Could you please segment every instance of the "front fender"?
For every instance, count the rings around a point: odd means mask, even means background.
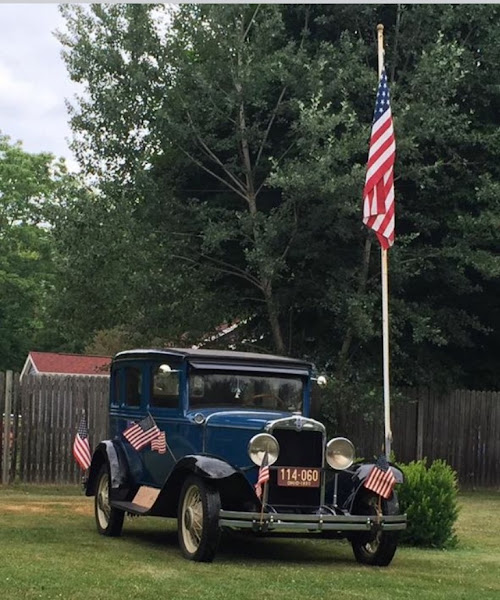
[[[169,478],[173,476],[176,471],[183,470],[188,471],[203,478],[212,479],[221,479],[232,476],[239,471],[225,461],[217,457],[205,455],[187,455],[180,460],[175,466],[173,471]]]
[[[120,444],[114,440],[105,440],[98,445],[94,452],[89,470],[89,475],[86,484],[85,496],[92,496],[96,494],[97,478],[103,464],[108,464],[110,473],[111,489],[117,489],[123,486],[128,479],[128,475],[129,471],[126,459]]]
[[[236,506],[240,508],[247,505],[253,507],[253,490],[243,473],[222,459],[213,456],[201,455],[188,455],[179,460],[163,486],[157,500],[151,510],[150,515],[167,516],[172,517],[176,516],[180,493],[184,481],[190,475],[194,475],[210,481],[216,486],[221,496],[221,505],[232,509]]]
[[[363,484],[369,475],[375,464],[375,462],[370,463],[363,463],[355,464],[352,469],[352,488],[344,504],[344,508],[348,510],[351,514],[359,498],[367,491]],[[397,483],[403,483],[404,479],[402,471],[393,464],[389,463],[390,466]],[[397,505],[397,499],[394,493],[392,497]]]
[[[361,464],[354,465],[355,475],[359,482],[363,482],[365,480],[372,469],[375,463],[359,463]],[[393,474],[395,477],[397,483],[403,483],[404,479],[404,476],[401,470],[394,465],[393,463],[389,463]]]

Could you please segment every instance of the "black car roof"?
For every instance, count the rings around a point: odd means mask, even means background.
[[[295,366],[306,368],[311,368],[312,364],[305,360],[275,355],[245,352],[221,350],[199,349],[167,348],[169,349],[136,349],[119,352],[114,358],[113,361],[125,359],[139,359],[167,357],[176,357],[183,359],[194,360],[205,363],[231,363],[259,365],[262,364],[273,364],[292,367]]]

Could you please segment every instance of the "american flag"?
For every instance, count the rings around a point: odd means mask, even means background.
[[[365,184],[363,194],[364,199],[363,212],[363,223],[374,231],[383,249],[387,249],[393,245],[395,232],[394,179],[393,172],[395,157],[395,140],[392,115],[390,105],[390,95],[386,72],[383,70],[378,88],[370,142],[369,154]]]
[[[372,491],[386,499],[390,497],[396,483],[396,479],[384,455],[381,455],[377,460],[377,461],[370,472],[363,485],[368,489]]]
[[[158,452],[160,454],[165,454],[166,452],[166,435],[164,431],[161,431],[160,434],[151,441],[151,450],[154,451]]]
[[[269,467],[268,460],[268,453],[266,452],[263,459],[262,463],[259,469],[257,482],[255,485],[255,491],[258,498],[262,498],[262,491],[263,493],[262,485],[268,482],[270,477]]]
[[[138,423],[135,423],[126,429],[123,433],[124,436],[130,443],[135,450],[140,450],[154,440],[161,432],[150,414]]]
[[[88,469],[91,463],[91,454],[88,436],[88,433],[85,415],[83,415],[80,421],[73,445],[73,455],[76,461],[82,470]]]

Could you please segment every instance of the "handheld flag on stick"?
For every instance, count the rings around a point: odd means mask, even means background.
[[[160,454],[165,454],[167,450],[166,435],[163,430],[158,436],[151,441],[151,450],[159,453]]]
[[[386,499],[390,497],[396,483],[396,479],[389,465],[385,456],[381,455],[376,462],[363,484],[365,488],[366,488]]]
[[[395,233],[394,178],[393,171],[395,159],[395,138],[390,103],[390,95],[386,72],[383,70],[380,79],[377,94],[371,136],[366,177],[363,195],[364,199],[363,210],[363,223],[374,231],[383,249],[387,249],[393,245]]]
[[[88,436],[88,433],[85,415],[82,415],[74,441],[73,446],[73,455],[76,461],[82,470],[85,470],[89,468],[91,463],[91,454]]]
[[[255,489],[257,497],[261,500],[263,493],[262,485],[265,485],[269,480],[270,476],[268,460],[268,453],[266,452],[263,459],[262,463],[259,469],[257,482],[255,485]]]
[[[135,423],[126,429],[123,433],[124,437],[129,441],[133,448],[138,451],[150,443],[160,435],[160,431],[152,416],[148,415],[138,423]]]

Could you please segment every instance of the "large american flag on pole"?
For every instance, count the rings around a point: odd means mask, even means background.
[[[366,177],[363,195],[364,199],[363,208],[363,222],[376,233],[378,239],[383,249],[387,249],[393,245],[395,233],[394,182],[393,170],[395,159],[395,138],[390,103],[390,95],[386,72],[383,70],[379,83],[371,135]]]
[[[135,423],[128,427],[123,433],[124,436],[134,449],[138,451],[150,443],[160,435],[160,431],[152,416],[148,415],[138,423]]]
[[[91,463],[91,454],[88,436],[88,433],[85,415],[82,415],[74,441],[72,450],[74,458],[82,470],[88,469]]]

